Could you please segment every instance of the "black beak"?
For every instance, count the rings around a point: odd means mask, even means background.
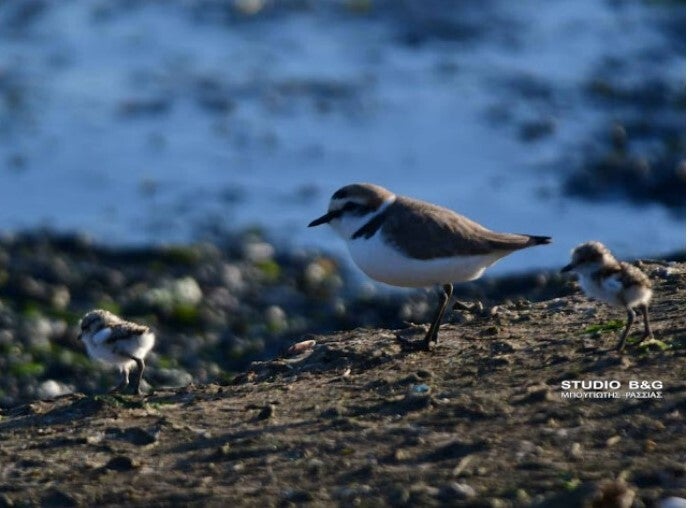
[[[339,215],[336,211],[331,211],[316,219],[310,223],[309,222],[308,227],[312,227],[317,226],[328,223]]]
[[[79,333],[77,337],[77,340],[82,340],[82,333]]]
[[[568,272],[572,270],[574,266],[572,265],[574,264],[569,264],[567,265],[561,269],[561,273]]]

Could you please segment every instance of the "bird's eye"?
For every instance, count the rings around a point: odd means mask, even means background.
[[[343,211],[354,211],[360,209],[362,206],[356,202],[348,201],[342,208]]]

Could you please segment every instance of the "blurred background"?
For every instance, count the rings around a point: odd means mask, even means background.
[[[306,223],[325,212],[331,193],[344,184],[363,180],[449,207],[495,230],[554,236],[553,245],[516,253],[489,270],[495,276],[561,267],[576,244],[593,238],[604,242],[621,258],[680,256],[685,246],[685,5],[681,0],[555,0],[455,2],[448,0],[129,0],[14,0],[0,3],[0,302],[0,343],[9,376],[0,389],[0,404],[23,395],[49,394],[72,389],[96,390],[110,378],[95,378],[73,337],[80,314],[98,305],[154,325],[163,331],[152,371],[161,385],[207,380],[246,366],[248,359],[268,355],[304,333],[360,326],[402,326],[405,320],[426,320],[435,293],[382,294],[351,268],[343,243],[327,228],[307,229]],[[534,286],[530,279],[506,293],[470,285],[474,294],[498,299]],[[354,291],[346,291],[348,280],[359,280]],[[551,279],[536,279],[541,288]]]
[[[529,1],[487,0],[482,2],[339,0],[60,1],[17,0],[0,4],[0,230],[9,231],[46,227],[62,231],[79,231],[108,244],[141,244],[195,241],[220,230],[259,226],[278,242],[344,252],[344,247],[327,228],[308,230],[304,226],[326,208],[330,194],[344,183],[371,181],[401,193],[440,203],[498,230],[551,235],[557,240],[551,247],[519,253],[494,267],[496,272],[560,265],[576,243],[595,237],[621,256],[653,255],[683,248],[685,196],[685,5],[683,1],[638,0]]]

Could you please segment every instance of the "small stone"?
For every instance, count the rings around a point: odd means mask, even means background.
[[[224,264],[222,271],[222,281],[229,290],[236,293],[243,291],[246,286],[246,284],[243,278],[242,270],[237,266],[233,264]]]
[[[498,335],[500,331],[499,327],[495,326],[490,326],[480,331],[482,332],[478,333],[482,336],[491,336]]]
[[[422,483],[414,483],[410,488],[410,494],[416,496],[438,497],[440,490],[439,488]]]
[[[52,487],[41,497],[41,506],[46,506],[63,508],[74,507],[78,506],[79,504],[72,495],[56,487]]]
[[[439,498],[446,500],[460,500],[469,499],[475,497],[476,495],[475,489],[469,485],[457,482],[450,482],[440,490]]]
[[[462,475],[472,461],[474,457],[473,455],[467,455],[460,460],[458,464],[454,468],[452,472],[452,476],[458,476]]]
[[[274,417],[275,411],[275,406],[271,404],[270,404],[263,407],[257,417],[257,420],[265,420],[270,419]]]
[[[304,503],[309,502],[313,500],[313,494],[305,490],[295,489],[288,489],[282,494],[282,498],[284,501],[296,503]]]
[[[202,291],[195,279],[191,277],[186,277],[175,280],[172,288],[174,297],[178,303],[190,305],[194,306],[199,304],[203,297]]]
[[[168,368],[155,368],[157,369],[152,369],[151,378],[152,385],[162,388],[182,388],[191,384],[194,381],[192,375],[185,371],[180,369]]]
[[[338,405],[327,408],[319,415],[323,418],[338,418],[344,416],[345,412],[341,406]]]
[[[571,458],[578,459],[582,457],[583,453],[581,444],[577,442],[576,442],[571,445],[571,446],[569,450],[569,455]]]
[[[104,467],[106,469],[120,472],[129,471],[140,467],[139,463],[130,457],[121,455],[112,458]]]
[[[51,399],[72,393],[73,393],[73,389],[63,384],[51,379],[44,381],[39,385],[37,392],[38,398],[43,399]]]
[[[390,489],[388,498],[392,506],[402,506],[408,504],[410,500],[410,493],[408,489],[401,485],[395,485]]]
[[[287,351],[287,356],[296,356],[301,354],[314,348],[316,344],[316,340],[305,340],[292,345]]]
[[[607,447],[611,447],[617,444],[621,441],[621,436],[617,435],[614,435],[606,440],[606,445]]]
[[[272,305],[267,308],[264,313],[265,321],[267,325],[269,330],[273,332],[281,332],[285,330],[288,326],[287,320],[287,316],[284,310],[280,307],[276,305]]]
[[[426,394],[430,392],[432,388],[428,385],[423,383],[423,384],[412,385],[409,391],[410,395],[419,394]]]
[[[650,439],[646,439],[644,443],[643,450],[647,453],[651,452],[655,450],[657,446],[656,442]]]
[[[517,502],[522,505],[530,505],[531,503],[531,498],[527,491],[521,488],[516,491],[514,497]]]
[[[274,255],[275,250],[273,246],[266,242],[255,241],[244,244],[244,256],[249,262],[258,263],[270,260]]]
[[[402,449],[401,448],[394,451],[394,458],[396,462],[403,462],[409,460],[412,456],[412,455],[408,450]]]

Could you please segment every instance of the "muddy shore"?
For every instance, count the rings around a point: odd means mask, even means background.
[[[409,323],[424,323],[429,319],[437,298],[435,291],[388,291],[361,281],[343,268],[338,260],[321,253],[280,249],[256,233],[248,232],[225,238],[224,243],[150,248],[113,248],[101,246],[79,236],[62,236],[43,232],[0,238],[0,366],[4,373],[0,382],[0,407],[12,406],[21,401],[76,392],[95,394],[113,386],[116,374],[88,360],[82,345],[76,340],[79,317],[92,308],[105,308],[130,319],[153,327],[158,337],[146,377],[154,387],[179,387],[192,383],[222,382],[246,368],[252,360],[271,358],[307,333],[321,333],[364,327],[402,327]],[[458,296],[471,304],[479,298],[486,310],[508,298],[546,299],[575,292],[574,284],[555,273],[542,272],[480,281],[456,287]],[[450,313],[448,321],[464,319],[457,313]]]
[[[616,311],[582,297],[570,282],[560,281],[561,296],[550,299],[550,278],[540,285],[541,302],[512,298],[487,307],[488,311],[457,310],[442,328],[439,345],[427,354],[414,349],[424,330],[403,324],[423,316],[433,295],[368,295],[350,299],[334,260],[305,253],[288,263],[274,250],[269,257],[263,241],[253,237],[236,249],[204,246],[114,253],[75,238],[49,240],[23,237],[3,240],[1,297],[5,406],[0,415],[0,506],[187,505],[346,506],[590,506],[594,499],[634,499],[633,504],[600,506],[656,506],[661,499],[685,495],[685,265],[673,262],[643,263],[642,268],[652,277],[656,293],[651,315],[658,341],[639,345],[639,329],[634,329],[626,354],[611,353],[624,318]],[[120,312],[158,326],[164,338],[151,362],[150,393],[144,397],[101,395],[114,376],[86,360],[73,341],[73,325],[81,309],[108,302]],[[620,382],[619,399],[564,398],[563,380],[614,380]],[[659,396],[628,396],[630,381],[661,381]],[[76,392],[63,396],[43,392],[47,378]],[[294,355],[287,348],[301,340],[314,340],[313,347]],[[350,329],[343,332],[300,332],[319,328]],[[239,349],[253,343],[249,337],[257,337],[262,348]],[[425,309],[412,319],[407,313],[417,305]],[[311,311],[295,312],[297,302],[305,302]],[[490,295],[489,284],[473,290]],[[14,400],[35,399],[18,406]]]

